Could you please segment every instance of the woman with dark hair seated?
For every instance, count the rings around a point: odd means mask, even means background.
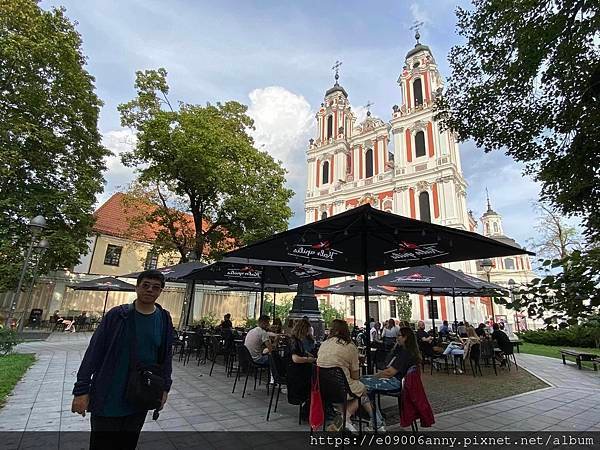
[[[409,326],[400,328],[396,344],[392,350],[386,368],[373,375],[369,375],[361,378],[362,383],[367,387],[372,405],[375,407],[375,391],[399,391],[402,387],[402,381],[410,367],[419,365],[421,357],[415,334]],[[385,432],[384,423],[379,411],[377,411],[377,429]]]
[[[310,393],[312,372],[312,364],[317,361],[310,353],[305,350],[303,342],[309,332],[310,324],[307,320],[297,320],[292,330],[290,342],[290,359],[288,365],[287,375],[288,387],[288,403],[302,406],[302,413],[305,418],[308,417],[308,402]]]

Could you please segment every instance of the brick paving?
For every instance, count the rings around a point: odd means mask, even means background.
[[[505,430],[600,431],[600,416],[596,407],[600,402],[600,374],[589,370],[579,370],[573,365],[564,366],[560,360],[538,356],[521,354],[516,356],[520,365],[548,383],[548,388],[437,415],[434,430],[479,431]],[[173,366],[173,386],[167,403],[158,421],[152,421],[149,415],[144,431],[280,431],[284,430],[297,431],[308,430],[307,424],[298,425],[297,407],[287,404],[286,395],[281,395],[277,413],[272,412],[269,423],[265,419],[269,399],[264,384],[253,391],[251,382],[245,398],[241,399],[242,385],[232,394],[233,378],[225,377],[223,366],[216,365],[212,377],[207,376],[211,365],[197,365],[193,359],[187,366],[175,360]],[[89,414],[84,418],[70,412],[72,397],[71,393],[77,370],[90,338],[90,333],[53,333],[47,341],[19,344],[17,351],[25,353],[36,353],[38,360],[20,381],[0,412],[0,430],[27,431],[89,431]],[[400,430],[399,426],[388,423],[388,430]],[[383,407],[389,400],[391,406],[395,399],[383,399]]]

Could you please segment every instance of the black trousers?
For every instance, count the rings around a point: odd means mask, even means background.
[[[110,417],[100,416],[92,414],[90,419],[91,425],[90,450],[103,450],[108,449],[133,450],[136,448],[140,433],[147,415],[147,411],[121,417]]]

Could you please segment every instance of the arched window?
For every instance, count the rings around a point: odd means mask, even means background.
[[[510,258],[505,258],[504,261],[504,265],[506,270],[515,270],[515,264],[514,259]]]
[[[365,154],[365,178],[369,178],[373,176],[373,151],[372,149],[368,149]]]
[[[418,106],[423,104],[423,96],[421,79],[417,78],[413,83],[414,102],[415,106]]]
[[[350,174],[352,171],[352,157],[351,153],[348,153],[346,156],[346,174]]]
[[[329,115],[327,119],[327,139],[331,138],[333,135],[333,115]]]
[[[322,184],[326,184],[329,183],[329,163],[330,162],[326,161],[323,163],[322,170]]]
[[[429,195],[427,192],[421,192],[419,195],[419,199],[420,221],[431,222]]]
[[[421,157],[426,155],[425,139],[425,135],[423,131],[420,131],[416,133],[415,138],[415,156],[417,157]]]
[[[486,234],[490,235],[488,234],[490,234],[490,230],[489,223],[486,223]]]
[[[321,220],[326,219],[328,216],[326,211],[323,211],[321,214]]]
[[[498,224],[496,223],[494,223],[493,226],[494,232],[497,233],[499,232]]]

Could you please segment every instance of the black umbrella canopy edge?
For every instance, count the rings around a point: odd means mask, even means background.
[[[105,291],[111,291],[134,292],[137,286],[118,279],[114,277],[103,277],[96,279],[68,285],[66,287],[76,290]]]
[[[462,238],[472,240],[474,246],[479,242],[505,251],[498,253],[497,256],[508,256],[518,254],[536,255],[522,248],[512,246],[477,233],[417,220],[376,209],[370,205],[366,204],[312,223],[307,224],[278,233],[268,238],[226,253],[224,257],[252,258],[259,259],[255,256],[246,256],[253,248],[265,245],[280,240],[311,232],[319,234],[330,233],[343,236],[349,228],[362,221],[364,227],[368,220],[379,222],[382,227],[388,226],[380,222],[386,219],[404,222],[408,226],[422,229],[423,233],[435,235],[442,233],[450,233]],[[359,270],[346,269],[349,272],[362,275],[366,272],[371,272],[379,270],[389,270],[398,268],[425,265],[426,261],[412,261],[393,264],[381,264],[363,267]],[[317,260],[313,261],[309,258],[291,257],[286,261],[290,261],[324,267],[323,263]],[[326,231],[328,225],[341,221],[347,218],[354,218],[344,231],[334,227]],[[445,258],[441,263],[458,261],[466,259]],[[387,228],[394,228],[394,233],[402,234],[400,228],[391,227]],[[476,257],[471,259],[482,259],[486,257]],[[314,231],[318,226],[320,233]]]

